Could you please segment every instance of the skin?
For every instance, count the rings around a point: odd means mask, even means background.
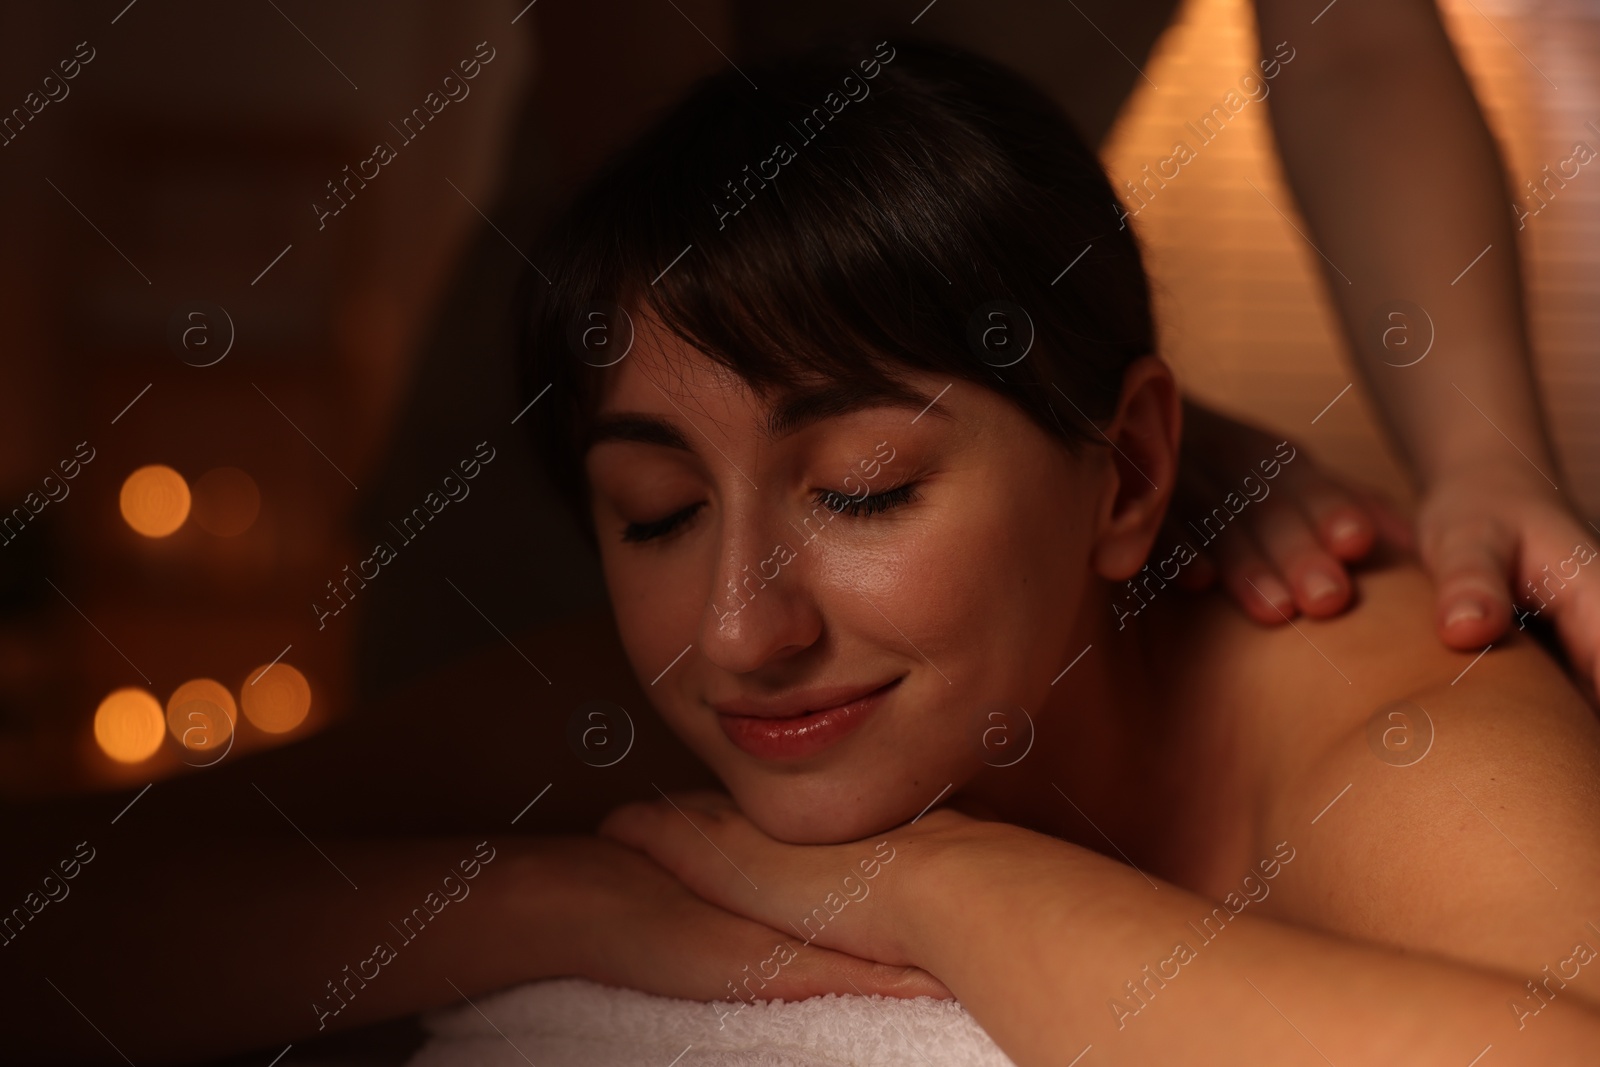
[[[965,714],[976,739],[980,707],[1042,706],[1053,678],[1086,641],[1084,626],[1054,606],[1083,598],[1092,579],[1079,562],[1090,546],[1081,513],[1105,514],[1112,505],[1104,466],[1073,455],[993,392],[959,381],[920,419],[917,407],[877,408],[826,420],[775,442],[758,430],[766,411],[742,382],[651,324],[640,331],[639,358],[629,357],[610,380],[600,415],[644,414],[678,425],[696,448],[693,452],[633,441],[603,441],[586,456],[602,559],[622,641],[637,675],[652,679],[686,647],[694,647],[651,688],[652,701],[670,727],[725,783],[749,815],[782,839],[799,842],[858,837],[918,814],[952,778],[970,776],[976,753],[951,741],[950,718]],[[897,677],[891,713],[867,720],[844,754],[804,767],[772,764],[749,757],[723,735],[707,702],[768,697],[796,688],[887,682]],[[870,518],[839,515],[808,542],[791,526],[813,512],[816,489],[843,491],[842,479],[884,441],[895,450],[872,491],[916,482],[916,500]],[[792,544],[797,556],[737,614],[725,619],[729,585],[781,542]],[[644,544],[625,544],[619,535],[628,522],[656,521],[697,503],[702,508],[670,535]],[[1149,403],[1177,404],[1169,377],[1153,359],[1134,371],[1165,383]],[[1101,548],[1117,568],[1137,571],[1136,545]],[[950,381],[920,374],[908,380],[930,400]],[[987,639],[972,641],[962,620],[986,619]],[[967,566],[974,544],[983,544],[986,566]]]
[[[492,693],[476,676],[469,680],[480,706],[469,729],[440,730],[438,708],[461,704],[463,673],[430,696],[371,709],[378,712],[341,736],[322,736],[188,781],[163,782],[118,829],[157,837],[156,827],[172,827],[170,846],[182,859],[166,861],[137,845],[124,845],[73,892],[71,921],[41,924],[10,949],[13,965],[0,975],[6,1001],[30,1031],[12,1044],[20,1056],[47,1060],[124,1062],[41,977],[48,974],[138,1062],[164,1055],[218,1054],[281,1039],[299,1042],[317,1032],[306,1002],[345,963],[369,952],[374,915],[412,906],[437,881],[439,870],[472,850],[477,835],[446,842],[417,841],[418,826],[470,825],[504,831],[506,812],[523,811],[527,780],[559,780],[552,796],[519,823],[526,840],[496,841],[504,849],[474,893],[470,926],[441,927],[437,939],[421,942],[335,1021],[335,1027],[391,1017],[515,982],[575,972],[663,993],[706,998],[720,994],[724,978],[762,955],[787,918],[814,904],[838,872],[839,860],[853,862],[861,850],[814,853],[785,844],[717,799],[678,799],[742,864],[774,887],[764,909],[699,865],[707,861],[703,841],[675,811],[640,839],[705,898],[675,890],[647,856],[587,838],[551,839],[533,833],[587,828],[581,804],[549,816],[551,802],[583,795],[584,783],[562,778],[560,737],[535,731],[529,716],[506,714],[490,723],[495,709],[522,707],[525,676],[507,672],[508,685]],[[1452,390],[1410,389],[1422,377],[1372,365],[1364,352],[1373,385],[1423,480],[1425,503],[1419,517],[1422,556],[1439,579],[1462,574],[1471,588],[1505,604],[1513,559],[1526,575],[1570,556],[1571,533],[1589,536],[1520,459],[1505,456],[1501,430],[1558,480],[1548,463],[1536,403],[1524,370],[1526,355],[1513,272],[1502,262],[1505,193],[1491,177],[1493,148],[1426,3],[1392,4],[1381,32],[1364,19],[1381,9],[1339,5],[1314,27],[1317,48],[1301,50],[1289,79],[1278,79],[1271,104],[1285,165],[1314,242],[1386,299],[1394,291],[1436,308],[1434,298],[1418,295],[1417,278],[1442,292],[1466,255],[1481,245],[1475,235],[1465,254],[1439,266],[1431,257],[1457,237],[1483,228],[1482,243],[1496,246],[1462,284],[1480,286],[1454,307],[1454,336],[1478,342],[1453,354],[1464,388],[1484,404],[1489,395],[1497,430],[1462,406]],[[1095,939],[1126,917],[1091,911],[1095,900],[1112,907],[1148,885],[1125,868],[1090,851],[1108,847],[1087,822],[1076,826],[1047,820],[1048,810],[1033,794],[1005,815],[1015,822],[964,824],[954,812],[936,809],[916,824],[924,843],[938,846],[922,880],[950,891],[944,897],[889,893],[898,881],[878,881],[871,908],[857,907],[830,930],[829,942],[846,951],[805,948],[763,992],[792,999],[823,992],[938,991],[913,981],[923,971],[892,963],[886,976],[862,959],[891,957],[950,975],[954,988],[1021,1063],[1024,1041],[1067,1043],[1054,1028],[1062,1004],[1088,1003],[1097,1013],[1107,992],[1149,960],[1118,957],[1115,971],[1082,996],[1062,997],[1086,962],[1119,948]],[[1523,923],[1528,911],[1541,912],[1543,881],[1511,882],[1516,861],[1469,807],[1446,809],[1428,793],[1374,792],[1377,798],[1340,849],[1303,854],[1253,916],[1291,901],[1289,873],[1334,889],[1302,893],[1299,912],[1273,913],[1301,923],[1393,940],[1399,928],[1433,921],[1425,910],[1398,907],[1412,890],[1373,879],[1378,859],[1388,870],[1424,876],[1412,900],[1450,900],[1455,908],[1430,932],[1434,945],[1474,945],[1482,953],[1487,926],[1462,917],[1470,908],[1500,924],[1491,939],[1494,954],[1511,942],[1521,954],[1494,956],[1524,977],[1557,956],[1547,947],[1574,935],[1563,914],[1539,937],[1541,957]],[[1278,647],[1255,643],[1236,628],[1224,629],[1233,645],[1218,647],[1195,641],[1232,616],[1189,617],[1199,627],[1171,645],[1204,650],[1223,666],[1249,652],[1234,674],[1254,680],[1264,663],[1292,664],[1304,677],[1327,667],[1238,576],[1266,589],[1286,613],[1319,616],[1347,605],[1358,592],[1365,608],[1354,616],[1364,636],[1343,647],[1310,622],[1299,623],[1339,663],[1376,661],[1399,646],[1413,654],[1427,645],[1432,624],[1442,624],[1463,589],[1445,580],[1437,620],[1427,617],[1430,592],[1382,601],[1373,575],[1354,583],[1338,563],[1361,555],[1334,527],[1356,499],[1297,466],[1279,483],[1281,494],[1244,514],[1238,538],[1217,542],[1227,587],[1259,621],[1280,623]],[[1420,773],[1449,765],[1497,783],[1493,799],[1469,792],[1570,893],[1566,872],[1544,862],[1542,848],[1565,855],[1578,884],[1593,884],[1581,841],[1594,839],[1588,811],[1573,806],[1593,794],[1589,744],[1580,728],[1539,718],[1560,713],[1574,720],[1570,693],[1538,656],[1499,645],[1468,674],[1483,703],[1461,709],[1461,730],[1442,731],[1474,744],[1452,750],[1442,740]],[[1072,799],[1163,885],[1163,900],[1219,891],[1228,883],[1149,828],[1191,809],[1164,796],[1106,792],[1114,783],[1087,756],[1070,766]],[[564,64],[599,90],[644,72],[604,61],[614,54],[615,33],[632,30],[655,35],[663,25],[610,7],[558,6],[532,17],[596,17],[598,50],[552,49],[548,65],[557,82]],[[1341,731],[1353,757],[1369,774],[1390,768],[1374,766],[1353,724],[1363,724],[1372,707],[1331,708],[1300,689],[1267,709],[1285,725],[1263,719],[1258,690],[1235,691],[1235,706],[1252,710],[1238,730],[1250,738],[1286,726],[1310,731],[1327,713],[1329,728]],[[1342,984],[1387,982],[1351,968],[1327,941],[1285,941],[1240,928],[1240,939],[1256,954],[1247,975],[1274,991],[1260,968],[1307,956],[1309,944],[1332,986],[1310,987],[1305,974],[1279,970],[1272,977],[1295,984],[1310,1003],[1338,1003]],[[609,626],[580,630],[568,624],[532,635],[526,645],[585,681],[547,706],[572,706],[594,696],[594,680],[623,678],[611,653]],[[9,812],[8,841],[27,845],[39,863],[16,862],[18,871],[46,868],[69,841],[106,817],[96,805],[106,798],[87,798],[78,810]],[[1580,670],[1600,644],[1592,579],[1573,584],[1540,617],[1552,619]],[[1218,852],[1217,870],[1255,861],[1240,841],[1215,827],[1245,825],[1250,807],[1238,798],[1207,795],[1192,781],[1186,797],[1211,802],[1216,824],[1191,815],[1184,832]],[[364,891],[345,895],[344,885],[298,836],[286,836],[267,852],[259,840],[237,841],[241,820],[260,812],[262,837],[287,832],[251,785],[257,777],[302,829],[338,858]],[[1099,50],[1128,86],[1137,79],[1112,49],[1075,22],[1071,34],[1024,36],[1040,42],[1048,70],[1068,71],[1089,85],[1093,63],[1063,59],[1063,49],[1081,44]],[[1316,810],[1352,776],[1332,773],[1343,769],[1329,739],[1324,768],[1303,754],[1275,773],[1280,785],[1305,777],[1304,811]],[[1323,6],[1264,0],[1257,6],[1264,41],[1308,39],[1304,25]],[[1099,744],[1122,738],[1119,767],[1143,751],[1112,728],[1118,721],[1086,698],[1042,722],[1071,722],[1072,713]],[[1460,863],[1439,833],[1421,846],[1395,815],[1429,802],[1441,825],[1465,833],[1457,847],[1477,866]],[[946,29],[951,38],[974,43],[984,25],[1001,21],[982,6],[937,5],[919,23],[929,28],[965,16],[977,23]],[[1035,913],[1070,890],[1086,925],[1045,929],[1001,921],[1019,912]],[[1439,976],[1383,987],[1393,1002],[1443,1031],[1458,1021],[1431,1011],[1422,987]],[[170,936],[173,929],[196,931],[194,900],[225,900],[235,921],[219,926],[213,939]],[[942,778],[931,770],[963,766],[963,757],[922,737],[926,760],[907,774],[918,791]],[[1053,954],[1073,965],[1068,973],[1016,966],[1030,946],[994,936],[1016,934],[1064,948]],[[1237,1004],[1221,1004],[1235,1026],[1229,1038],[1255,1041],[1282,1031],[1282,1018],[1244,1018]],[[1529,1024],[1533,1040],[1549,1040],[1574,1000],[1582,1000],[1578,982]],[[226,1015],[199,1013],[164,993],[172,989],[208,988],[235,1007]],[[668,100],[681,84],[688,49],[643,48],[675,68],[649,89]],[[1115,11],[1084,5],[1097,25],[1142,63],[1145,49],[1132,43]],[[874,667],[920,663],[859,627],[854,648],[875,650]],[[148,982],[130,987],[117,969],[70,965],[102,954],[137,960]],[[788,817],[791,841],[819,834],[814,820],[789,816],[775,806],[762,817],[774,833]],[[1449,683],[1471,657],[1428,665],[1442,700],[1461,700]],[[1444,625],[1443,637],[1461,648],[1496,636],[1496,619],[1471,632]],[[1005,801],[984,791],[981,763],[955,802],[979,811],[984,798]],[[1372,606],[1405,611],[1411,627],[1392,632],[1373,628]],[[1307,579],[1318,569],[1335,572],[1337,608],[1315,595]],[[561,938],[590,919],[614,944],[564,943]],[[1494,764],[1497,748],[1534,762],[1543,778],[1531,782],[1525,770]],[[1183,758],[1182,745],[1158,769],[1179,782],[1198,761]],[[734,23],[711,23],[703,4],[690,10],[712,39],[727,40]],[[897,786],[870,799],[884,802],[883,820],[909,811]],[[1525,1032],[1496,1045],[1495,1056],[1536,1054]],[[1339,300],[1353,336],[1365,326],[1366,304]],[[1068,756],[1075,746],[1059,740],[1039,747],[1028,760]],[[1385,1020],[1352,1027],[1349,1014],[1329,1018],[1353,1034],[1381,1033]],[[1173,1020],[1178,1040],[1207,1029],[1203,1017]],[[1086,658],[1067,676],[1075,687],[1094,677],[1097,659]],[[1513,990],[1494,989],[1481,1018],[1502,1013]],[[673,778],[642,773],[627,788],[644,795],[656,780],[672,788]],[[193,827],[196,814],[216,811],[217,832],[202,838]],[[1334,810],[1342,816],[1368,795],[1364,779]],[[1380,956],[1385,971],[1409,980],[1416,965]],[[1369,55],[1382,68],[1349,78],[1348,62]],[[1117,109],[1106,105],[1086,130],[1096,140]],[[1232,1047],[1283,1063],[1285,1047]],[[1270,846],[1284,831],[1251,827],[1252,840]],[[1495,723],[1513,726],[1523,746],[1506,748]],[[1140,1016],[1136,1033],[1159,1033],[1161,1015]],[[1165,601],[1156,614],[1140,616],[1140,634],[1156,633]],[[127,901],[137,897],[144,923],[126,923]],[[625,107],[642,116],[648,92],[628,96]],[[1460,888],[1488,886],[1493,892],[1463,903]],[[1416,173],[1450,173],[1451,182],[1414,182]],[[603,124],[573,116],[568,128],[595,131]],[[915,870],[915,850],[898,859],[894,872]],[[1416,220],[1429,231],[1411,240],[1401,223]],[[643,689],[615,695],[630,707],[641,705]],[[646,958],[635,950],[648,943],[673,962]],[[651,660],[650,679],[683,645]],[[1232,959],[1230,945],[1206,950],[1208,960]],[[890,917],[848,936],[863,916]],[[619,815],[609,825],[626,837],[628,816]],[[526,673],[526,663],[506,651],[507,666]],[[943,927],[955,936],[943,944],[927,935]],[[1389,929],[1369,927],[1374,915],[1391,916]],[[1273,760],[1252,764],[1252,773],[1267,776]],[[646,7],[671,25],[678,13]],[[1085,590],[1107,580],[1099,574],[1082,579]],[[1269,28],[1270,22],[1294,21],[1286,33]],[[1514,662],[1514,670],[1497,676],[1495,663]],[[1040,566],[1063,571],[1058,561],[1035,559]],[[1381,54],[1364,51],[1379,40],[1388,46]],[[1215,473],[1223,481],[1232,473],[1223,461]],[[1427,121],[1406,122],[1407,114],[1426,113]],[[763,788],[752,773],[747,794]],[[1476,1047],[1450,1061],[1470,1062]],[[722,61],[704,51],[707,68]]]
[[[1169,375],[1155,359],[1138,364],[1108,447],[1070,453],[979,388],[950,382],[949,415],[865,411],[775,443],[761,437],[762,408],[689,351],[653,368],[653,334],[635,352],[678,406],[649,386],[622,399],[682,425],[696,452],[616,444],[615,501],[596,492],[624,648],[607,620],[550,626],[417,686],[369,714],[296,745],[162,782],[140,801],[66,902],[8,947],[0,987],[19,1022],[7,1038],[31,1062],[119,1062],[214,1056],[316,1037],[542,978],[570,974],[737,1011],[732,980],[784,947],[797,954],[758,992],[790,1001],[827,993],[956,996],[1021,1064],[1078,1040],[1123,1039],[1106,1002],[1278,842],[1304,840],[1309,817],[1352,784],[1266,900],[1205,957],[1212,974],[1128,1025],[1127,1056],[1137,1063],[1207,1040],[1271,1039],[1282,1018],[1228,999],[1247,979],[1299,997],[1283,1008],[1300,1025],[1380,1039],[1388,1061],[1467,1063],[1480,1049],[1414,1049],[1407,1033],[1476,1035],[1544,1063],[1592,1033],[1579,980],[1518,1031],[1507,1007],[1527,978],[1562,957],[1596,911],[1594,721],[1544,655],[1522,641],[1473,661],[1431,643],[1425,583],[1363,574],[1360,610],[1338,619],[1264,631],[1221,600],[1163,594],[1120,631],[1109,594],[1141,566],[1158,534],[1178,434]],[[872,759],[836,747],[799,774],[755,765],[707,728],[702,698],[723,699],[739,686],[853,680],[864,669],[909,672],[875,727]],[[839,517],[720,634],[660,673],[717,618],[709,593],[747,548],[763,559],[813,487],[849,489],[842,476],[893,434],[900,447],[882,473],[917,470],[929,480],[922,502],[867,518]],[[330,1020],[316,1014],[330,976],[373,952],[373,943],[485,837],[500,851],[464,902]],[[567,710],[600,696],[633,709],[639,736],[630,757],[602,775],[571,758],[561,714],[528,715],[527,654],[551,673],[538,707]],[[134,797],[87,797],[5,813],[17,872],[42,871]],[[977,740],[969,678],[993,667],[1040,727],[1033,751],[1009,769],[985,765]],[[1435,717],[1438,745],[1413,776],[1372,759],[1364,723],[1394,693],[1409,693]],[[818,903],[879,839],[902,851],[864,899],[809,943],[788,924]],[[621,545],[618,526],[704,500],[704,525],[673,545]],[[882,616],[861,610],[849,581],[882,582],[854,558],[869,557],[923,590],[919,597],[872,585]],[[612,841],[586,834],[619,797],[658,797],[661,787],[682,810],[626,807],[605,824]],[[207,988],[239,1010],[197,1014],[172,988]],[[1551,895],[1471,802],[1563,888]],[[695,745],[740,798],[679,792],[711,779]],[[752,900],[701,831],[764,887]],[[230,922],[196,923],[195,900],[227,900]],[[91,960],[138,959],[144,984]],[[688,748],[640,711],[652,699]],[[1387,1015],[1349,995],[1380,988]],[[948,782],[945,805],[904,826]],[[1345,687],[1316,648],[1354,675]],[[1218,1036],[1216,1013],[1241,1022]],[[1095,648],[1050,686],[1087,643]]]
[[[973,384],[907,374],[949,413],[912,424],[899,408],[854,412],[775,443],[762,430],[770,404],[684,344],[649,329],[650,345],[614,375],[601,412],[652,416],[682,429],[692,448],[604,441],[587,458],[603,558],[627,655],[644,677],[692,646],[650,694],[667,723],[725,781],[730,796],[696,792],[618,809],[601,832],[650,855],[708,901],[779,930],[832,899],[815,946],[929,972],[948,987],[1018,1064],[1053,1063],[1090,1043],[1110,1062],[1252,1054],[1281,1062],[1465,1063],[1490,1043],[1508,1062],[1579,1063],[1600,1036],[1600,981],[1584,970],[1544,1001],[1522,984],[1568,956],[1600,911],[1600,729],[1591,710],[1540,648],[1519,638],[1477,661],[1429,641],[1431,592],[1422,572],[1400,561],[1361,576],[1362,606],[1337,618],[1263,631],[1214,598],[1159,596],[1130,623],[1108,610],[1116,584],[1139,571],[1158,535],[1175,473],[1179,413],[1169,373],[1151,357],[1130,368],[1106,448],[1073,454],[997,396]],[[904,471],[923,482],[919,501],[861,520],[790,565],[720,633],[709,602],[722,581],[768,544],[806,497],[858,452],[892,436]],[[857,731],[826,751],[781,766],[747,757],[719,734],[707,700],[901,672],[905,680]],[[1111,1006],[1122,987],[1218,904],[1242,918],[1173,994],[1158,992],[1136,1012]],[[998,768],[973,744],[971,707],[989,698],[1026,706],[1038,731],[1026,758]],[[1403,768],[1378,756],[1368,724],[1401,699],[1425,708],[1434,734],[1423,758]],[[621,529],[703,505],[663,543],[626,544]],[[896,857],[857,900],[838,902],[876,842]],[[962,813],[939,809],[907,825],[949,782]],[[1265,894],[1259,874],[1286,847]],[[862,610],[859,588],[883,611]]]
[[[1245,514],[1243,531],[1185,577],[1196,584],[1212,572],[1245,612],[1265,626],[1336,614],[1354,603],[1348,563],[1365,558],[1381,536],[1414,551],[1435,582],[1435,637],[1451,648],[1475,651],[1521,627],[1514,608],[1539,608],[1538,621],[1553,628],[1575,672],[1591,690],[1600,674],[1600,581],[1582,573],[1542,606],[1530,594],[1581,538],[1600,548],[1600,539],[1568,502],[1532,379],[1511,202],[1500,155],[1431,0],[1328,5],[1324,0],[1255,0],[1258,54],[1268,60],[1287,41],[1295,58],[1272,82],[1267,107],[1284,172],[1334,309],[1357,367],[1418,487],[1416,511],[1402,517],[1385,503],[1305,468],[1294,472],[1271,505]],[[917,17],[917,31],[970,47],[1032,78],[1061,102],[1090,143],[1102,144],[1176,6],[1164,0],[1136,4],[1086,1],[1078,4],[935,5]],[[720,68],[724,57],[695,43],[671,56],[699,68],[625,72],[638,83],[597,103],[598,116],[551,107],[548,117],[573,182],[640,125],[654,100],[670,99],[692,76]],[[907,15],[897,5],[867,0],[804,5],[699,4],[692,14],[737,59],[794,44],[855,19],[900,28]],[[541,29],[564,44],[548,53],[550,85],[590,81],[620,32],[644,33],[653,45],[664,30],[654,4],[630,4],[544,12]],[[1426,309],[1451,356],[1399,367],[1411,354],[1385,347],[1371,323],[1376,309],[1399,296]],[[1492,250],[1454,285],[1464,264],[1490,245]],[[1229,431],[1212,434],[1211,451],[1226,448]],[[1402,325],[1409,339],[1421,329],[1409,317]],[[1186,480],[1203,472],[1191,461]]]

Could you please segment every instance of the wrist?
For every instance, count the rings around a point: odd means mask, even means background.
[[[1458,488],[1470,488],[1475,492],[1493,491],[1512,496],[1530,493],[1555,498],[1559,496],[1556,467],[1548,456],[1533,454],[1519,455],[1501,440],[1498,452],[1472,453],[1452,457],[1450,461],[1434,470],[1421,480],[1419,496],[1422,500],[1447,493]]]
[[[583,932],[603,929],[613,916],[608,910],[615,899],[602,877],[593,876],[598,840],[581,836],[550,836],[524,839],[510,852],[507,877],[501,898],[511,934],[508,941],[521,947],[528,971],[521,980],[529,981],[562,976],[586,975],[594,970],[593,944],[582,939]]]
[[[1556,463],[1545,429],[1536,412],[1487,411],[1482,398],[1463,394],[1456,398],[1462,410],[1460,418],[1447,425],[1436,426],[1424,439],[1408,442],[1408,450],[1422,490],[1452,478],[1474,478],[1483,473],[1508,473],[1531,477],[1547,488],[1556,476]]]
[[[887,838],[895,848],[899,867],[886,903],[891,916],[890,935],[897,959],[936,974],[950,968],[951,951],[961,952],[973,930],[993,920],[991,905],[997,872],[1006,871],[1021,875],[1020,857],[1031,848],[1036,855],[1039,842],[1054,840],[1005,822],[968,821],[960,825],[919,832],[919,827],[909,827],[910,834],[892,833]],[[923,821],[932,822],[944,813],[934,812]]]

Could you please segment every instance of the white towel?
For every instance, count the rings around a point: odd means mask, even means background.
[[[557,979],[527,984],[474,1000],[473,1004],[429,1013],[423,1021],[432,1038],[406,1065],[415,1067],[595,1067],[878,1067],[884,1065],[926,1064],[935,1067],[1015,1067],[958,1002],[922,997],[912,999],[830,994],[801,1001],[710,1004],[656,996],[579,979]]]

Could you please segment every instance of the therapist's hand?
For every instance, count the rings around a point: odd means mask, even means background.
[[[1579,677],[1595,686],[1600,668],[1600,536],[1594,528],[1578,519],[1537,471],[1514,457],[1504,463],[1482,463],[1439,478],[1422,496],[1417,517],[1416,549],[1438,587],[1436,625],[1443,640],[1453,648],[1475,650],[1535,620],[1552,625]]]
[[[1439,476],[1421,495],[1414,526],[1377,495],[1343,485],[1319,471],[1303,448],[1185,400],[1185,448],[1177,493],[1162,544],[1186,541],[1202,553],[1179,573],[1180,584],[1195,590],[1218,581],[1254,620],[1277,625],[1299,614],[1320,618],[1342,612],[1352,603],[1352,586],[1344,564],[1364,558],[1381,539],[1416,554],[1436,585],[1436,632],[1448,647],[1474,651],[1534,622],[1552,625],[1578,677],[1600,692],[1600,531],[1579,519],[1539,472],[1517,457],[1467,464]]]
[[[1280,624],[1300,614],[1323,618],[1343,611],[1352,602],[1352,586],[1344,564],[1365,557],[1382,537],[1408,547],[1412,539],[1407,525],[1390,504],[1374,494],[1351,488],[1325,475],[1302,447],[1290,441],[1184,400],[1184,439],[1179,478],[1167,525],[1157,547],[1187,543],[1200,557],[1178,570],[1178,582],[1196,591],[1218,582],[1250,617],[1265,624]]]

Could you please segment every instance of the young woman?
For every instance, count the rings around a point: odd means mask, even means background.
[[[1600,733],[1591,710],[1542,650],[1519,636],[1474,659],[1433,639],[1429,585],[1410,562],[1393,560],[1360,576],[1361,606],[1344,617],[1264,630],[1216,598],[1190,599],[1172,590],[1184,567],[1298,460],[1289,444],[1266,444],[1174,540],[1161,529],[1177,474],[1180,408],[1170,373],[1155,355],[1140,257],[1097,164],[1053,106],[1019,80],[958,51],[888,41],[812,55],[708,82],[587,189],[544,252],[561,284],[535,286],[528,367],[551,471],[598,544],[624,649],[655,710],[727,787],[618,809],[601,832],[651,856],[707,902],[770,927],[784,944],[726,967],[728,997],[783,996],[784,968],[821,948],[930,975],[957,997],[1017,1063],[1219,1061],[1358,1063],[1593,1062],[1600,1019]],[[621,951],[596,939],[572,964],[580,974],[682,996],[705,996],[700,981],[675,982],[683,951],[649,939]],[[1556,566],[1581,567],[1594,552],[1582,544]],[[624,893],[591,912],[632,914]]]
[[[1238,438],[1192,521],[1161,531],[1177,471],[1180,406],[1154,346],[1141,261],[1098,165],[1049,101],[964,53],[894,41],[833,49],[709,81],[587,190],[537,260],[555,284],[532,278],[528,394],[553,473],[602,553],[621,650],[608,618],[519,636],[503,673],[482,657],[304,742],[118,798],[82,797],[7,824],[13,869],[48,873],[85,838],[96,855],[65,899],[6,943],[0,976],[5,1052],[29,1062],[167,1062],[292,1043],[541,978],[571,974],[738,1010],[737,1000],[855,992],[957,997],[1018,1064],[1197,1062],[1592,1063],[1600,998],[1600,736],[1592,713],[1542,650],[1519,636],[1474,659],[1439,646],[1426,579],[1405,561],[1362,573],[1351,614],[1264,630],[1222,598],[1181,595],[1201,550],[1224,552],[1238,525],[1272,513],[1309,460],[1275,439]],[[599,698],[638,708],[646,698],[676,738],[643,714],[624,758],[592,752],[580,711]],[[1588,564],[1577,547],[1550,565],[1557,576]]]

